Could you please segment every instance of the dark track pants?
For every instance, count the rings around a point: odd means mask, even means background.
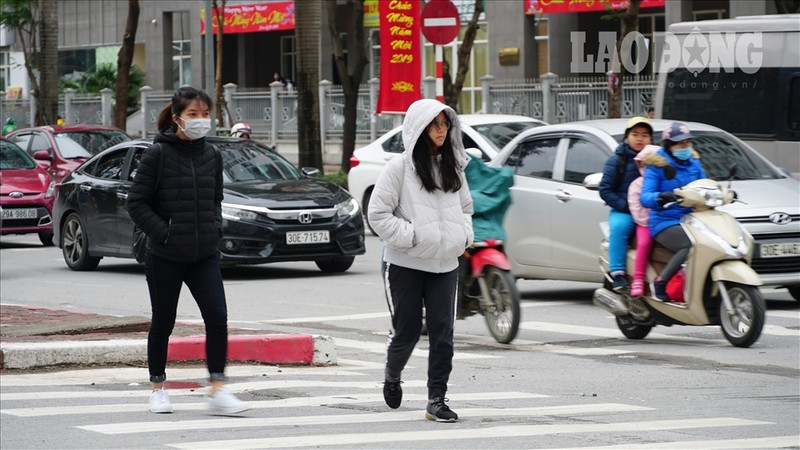
[[[384,276],[388,304],[392,319],[392,329],[390,333],[385,375],[388,382],[400,380],[402,372],[420,336],[424,305],[429,341],[428,380],[428,398],[444,397],[452,368],[453,348],[453,332],[455,316],[455,305],[458,275],[457,269],[446,273],[431,273],[388,264]]]
[[[228,332],[226,300],[218,257],[214,256],[194,263],[183,263],[170,261],[151,254],[147,258],[145,271],[150,294],[152,317],[147,347],[150,382],[163,382],[166,378],[165,371],[169,338],[173,330],[176,318],[178,302],[182,285],[186,284],[198,305],[205,324],[206,334],[206,358],[211,381],[224,380],[224,370],[226,365]]]

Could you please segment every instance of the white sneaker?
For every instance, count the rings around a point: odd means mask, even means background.
[[[149,411],[153,413],[173,413],[173,407],[170,401],[169,396],[166,390],[162,386],[162,388],[156,390],[151,394],[150,401]]]
[[[220,388],[214,397],[206,396],[206,400],[209,414],[222,416],[233,415],[249,410],[250,408],[246,403],[240,400],[228,390],[224,388]]]

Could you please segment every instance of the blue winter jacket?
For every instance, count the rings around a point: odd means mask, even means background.
[[[655,237],[659,232],[671,226],[679,224],[681,217],[692,211],[692,208],[682,207],[676,203],[665,209],[657,203],[658,195],[663,192],[670,192],[691,182],[706,177],[698,159],[693,157],[683,162],[673,157],[662,148],[656,154],[665,158],[677,170],[674,179],[667,179],[661,167],[651,166],[645,166],[643,187],[640,196],[641,204],[651,209],[648,223],[651,235]]]
[[[603,176],[599,188],[600,197],[613,209],[619,212],[626,213],[630,213],[628,206],[627,196],[629,185],[641,175],[633,159],[637,153],[630,148],[627,143],[622,143],[617,148],[614,155],[609,158],[605,164],[603,170]],[[618,159],[622,157],[626,159],[625,169],[620,181],[617,169]]]

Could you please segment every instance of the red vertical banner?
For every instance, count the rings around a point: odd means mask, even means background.
[[[379,1],[380,41],[380,86],[376,113],[387,112],[405,113],[411,103],[422,97],[421,86],[421,49],[420,22],[421,2],[417,0],[393,0],[389,1]]]

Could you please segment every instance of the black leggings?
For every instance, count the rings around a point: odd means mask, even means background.
[[[150,382],[164,382],[166,378],[165,370],[167,359],[168,342],[176,320],[178,302],[182,285],[186,284],[199,307],[205,324],[207,365],[212,381],[223,380],[227,354],[227,344],[228,336],[226,299],[217,255],[192,263],[172,262],[149,253],[146,263],[146,276],[150,294],[152,317],[147,347]]]
[[[673,225],[659,232],[654,238],[657,242],[674,253],[672,257],[662,271],[660,275],[661,280],[668,281],[680,268],[687,258],[690,249],[692,244],[686,233],[680,225]]]
[[[387,381],[399,381],[403,370],[411,355],[419,339],[422,325],[422,313],[424,305],[429,344],[428,373],[428,399],[445,396],[447,385],[452,368],[456,292],[458,277],[458,270],[442,273],[432,273],[388,264],[384,276],[393,329],[389,337],[385,377]]]

